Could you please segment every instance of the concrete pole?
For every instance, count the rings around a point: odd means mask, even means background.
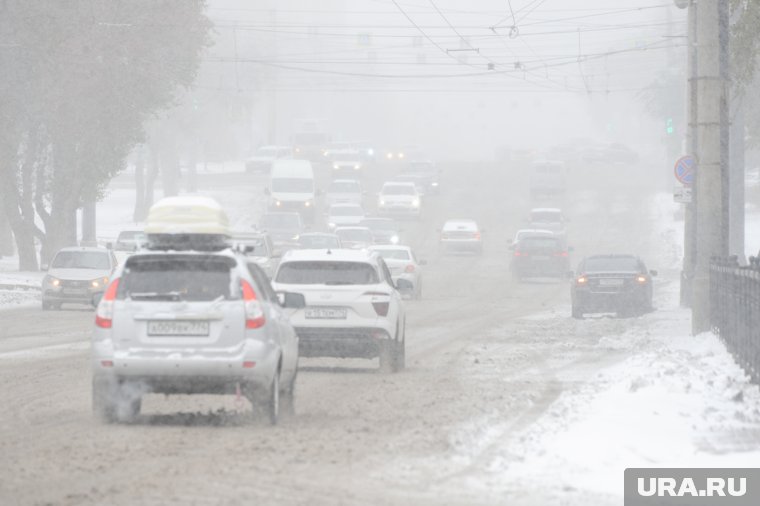
[[[698,227],[696,239],[695,273],[693,283],[692,314],[692,332],[696,334],[710,329],[710,292],[709,271],[711,258],[715,256],[725,256],[728,252],[726,219],[727,207],[724,203],[727,193],[727,149],[723,149],[723,144],[728,140],[727,109],[727,86],[725,80],[724,56],[721,50],[721,29],[728,30],[727,10],[728,0],[699,0],[697,5],[698,59],[697,65],[698,111],[697,137],[698,145],[697,157],[696,194],[697,201],[696,216]]]
[[[688,37],[687,48],[688,88],[686,148],[686,153],[696,157],[698,150],[697,121],[698,108],[697,81],[697,14],[696,3],[692,0],[688,3]],[[694,275],[696,251],[696,192],[692,191],[692,203],[685,204],[684,229],[684,251],[683,266],[681,274],[680,297],[681,306],[686,307],[691,306],[692,292],[692,284]]]

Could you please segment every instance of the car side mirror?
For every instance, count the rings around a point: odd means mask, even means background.
[[[277,292],[278,301],[280,305],[284,308],[295,309],[301,309],[307,306],[306,304],[304,295],[300,293],[286,292]]]
[[[396,289],[401,292],[411,292],[413,289],[413,284],[411,281],[404,279],[398,279],[395,285]]]
[[[102,292],[98,292],[94,294],[93,295],[91,301],[93,307],[97,307],[102,299],[103,298],[103,294]]]
[[[658,276],[658,271],[656,270],[650,270],[649,272],[652,277],[654,277]]]

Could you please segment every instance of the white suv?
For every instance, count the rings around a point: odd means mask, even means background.
[[[394,285],[390,271],[380,256],[371,251],[323,250],[296,250],[288,252],[283,258],[274,279],[273,287],[277,290],[304,294],[306,307],[298,310],[290,317],[299,337],[299,354],[305,357],[371,358],[379,357],[381,370],[388,372],[402,370],[405,364],[405,313],[400,294]]]
[[[382,215],[402,215],[414,217],[419,217],[421,212],[421,197],[415,184],[410,182],[387,182],[383,186],[379,194],[378,205],[378,212]]]

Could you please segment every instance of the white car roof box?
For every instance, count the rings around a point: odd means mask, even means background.
[[[226,213],[217,201],[208,197],[194,196],[167,197],[155,204],[150,208],[145,228],[149,249],[174,250],[219,250],[229,247],[229,220]]]

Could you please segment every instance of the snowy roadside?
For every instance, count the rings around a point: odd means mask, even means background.
[[[3,257],[0,261],[0,310],[12,307],[35,305],[40,303],[40,295],[41,283],[44,273],[38,272],[21,272],[17,271],[18,261],[18,257]]]

